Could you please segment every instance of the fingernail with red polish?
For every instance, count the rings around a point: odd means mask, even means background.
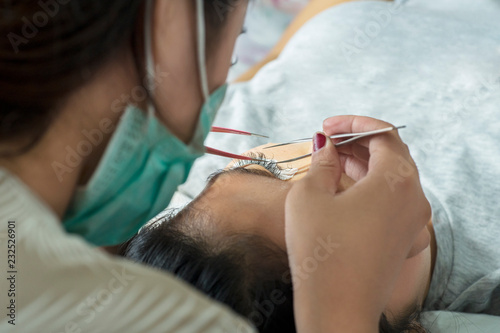
[[[323,134],[318,132],[317,134],[316,132],[313,138],[313,148],[314,152],[315,152],[321,149],[325,146],[326,142],[326,136]]]

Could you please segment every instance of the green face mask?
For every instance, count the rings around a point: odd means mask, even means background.
[[[204,43],[205,38],[204,31],[203,0],[197,0],[200,72],[202,80],[202,89],[205,99],[194,136],[190,144],[186,145],[161,124],[155,116],[152,108],[146,113],[132,106],[128,107],[123,115],[100,163],[87,185],[77,191],[63,220],[63,225],[68,232],[81,235],[88,241],[98,246],[106,246],[115,245],[126,241],[138,231],[143,224],[160,212],[167,206],[178,186],[185,181],[196,158],[202,156],[205,150],[203,144],[209,132],[216,114],[224,98],[227,85],[221,87],[209,96],[205,62]],[[150,24],[152,1],[149,0],[146,15],[146,57],[150,73],[152,73],[153,64],[151,52]]]

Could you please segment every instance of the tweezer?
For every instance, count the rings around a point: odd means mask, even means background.
[[[248,132],[239,130],[229,129],[230,128],[217,127],[213,126],[211,129],[211,132],[218,133],[225,133],[241,135],[254,136],[265,138],[269,138],[269,137],[264,135]]]
[[[252,158],[247,156],[225,152],[220,150],[209,147],[205,147],[206,153],[219,156],[231,158],[235,159],[255,161],[261,161],[261,159]],[[211,128],[211,132],[220,133],[226,133],[239,135],[254,136],[268,138],[267,136],[262,135],[254,133],[243,131],[214,126]]]
[[[350,143],[351,143],[361,138],[365,137],[379,134],[395,130],[401,129],[407,127],[404,125],[402,126],[394,127],[389,127],[382,129],[365,132],[357,133],[350,133],[334,135],[330,136],[331,139],[350,137],[352,138],[343,141],[335,144],[336,148],[337,147]],[[311,138],[303,138],[305,139],[300,139],[292,141],[285,143],[275,145],[265,148],[269,148],[281,146],[295,144],[312,140]],[[294,158],[286,160],[275,162],[278,163],[287,163],[299,160],[308,157],[312,155],[312,153],[304,155]]]

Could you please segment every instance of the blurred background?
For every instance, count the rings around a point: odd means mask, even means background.
[[[286,28],[297,14],[312,0],[255,0],[250,2],[249,8],[245,22],[246,33],[239,37],[236,47],[234,56],[238,58],[238,62],[231,68],[228,79],[230,81],[234,80],[249,69],[252,66],[263,59],[278,41]]]

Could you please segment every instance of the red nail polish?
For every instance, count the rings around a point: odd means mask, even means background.
[[[315,134],[313,138],[313,148],[314,152],[315,152],[321,149],[325,146],[326,142],[326,136],[319,132]]]

